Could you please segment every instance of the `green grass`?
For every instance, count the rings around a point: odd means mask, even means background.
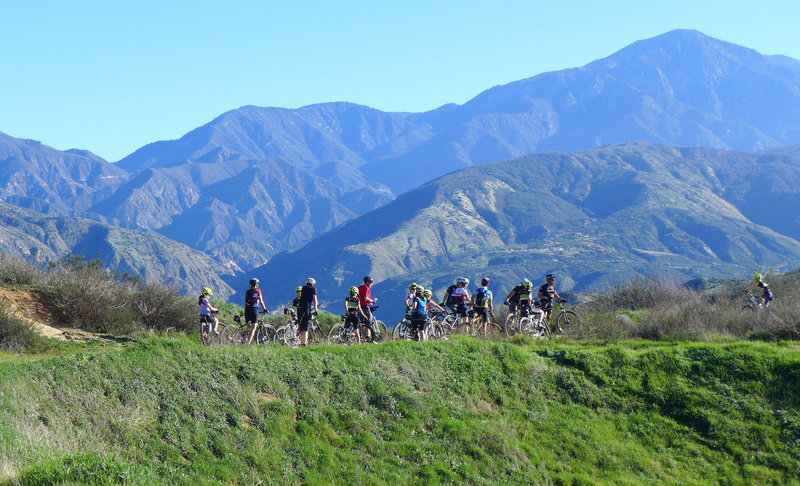
[[[83,348],[56,356],[9,359],[0,363],[0,475],[7,484],[546,484],[796,484],[800,467],[800,350],[794,343],[681,343],[634,341],[605,346],[561,342],[539,343],[521,337],[509,343],[485,342],[462,338],[433,343],[404,342],[346,348],[324,346],[293,350],[275,346],[206,349],[190,338],[151,337],[118,350]]]

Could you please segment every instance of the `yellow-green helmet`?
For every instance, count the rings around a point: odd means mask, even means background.
[[[201,290],[201,295],[209,295],[209,296],[213,295],[213,293],[210,288],[206,287],[203,287]]]
[[[301,286],[297,286],[295,290],[297,292],[301,292],[303,287]]]
[[[354,286],[351,286],[349,290],[349,294],[352,296],[354,296],[358,295],[358,288]]]
[[[409,290],[417,288],[418,286],[416,282],[413,282],[409,284],[408,288]]]
[[[432,291],[428,289],[425,289],[423,292],[424,297],[428,298],[432,296]]]
[[[762,278],[762,274],[758,273],[757,273],[753,276],[753,280],[761,280]]]

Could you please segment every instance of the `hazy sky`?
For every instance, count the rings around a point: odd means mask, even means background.
[[[800,60],[800,0],[769,1],[709,0],[474,1],[470,0],[328,1],[88,1],[0,0],[0,130],[14,137],[36,139],[58,149],[82,148],[114,162],[149,142],[176,138],[227,111],[245,105],[295,108],[319,102],[348,101],[388,111],[424,112],[449,102],[464,103],[485,89],[548,71],[580,66],[608,55],[637,40],[652,37],[677,28],[688,28],[768,54],[783,54]]]

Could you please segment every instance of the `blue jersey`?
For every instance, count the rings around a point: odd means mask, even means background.
[[[492,292],[486,287],[479,287],[474,290],[473,297],[475,307],[481,308],[488,307],[488,303],[492,296]]]

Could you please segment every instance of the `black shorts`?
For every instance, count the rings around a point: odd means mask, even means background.
[[[474,307],[475,316],[483,318],[487,323],[489,319],[489,316],[488,307]]]
[[[254,307],[246,307],[245,310],[244,315],[246,324],[247,323],[254,323],[258,321],[258,309]]]
[[[553,304],[552,300],[547,301],[545,300],[541,300],[539,304],[540,308],[545,311],[549,311],[553,309]]]
[[[459,316],[462,317],[467,317],[467,308],[465,304],[461,303],[460,303],[455,306],[454,313]]]
[[[420,331],[424,329],[427,322],[427,318],[414,318],[410,320],[411,324],[411,327],[416,330]]]
[[[301,333],[307,331],[312,317],[312,313],[301,309],[298,319],[298,333]]]
[[[359,314],[355,312],[351,312],[346,315],[345,321],[345,325],[348,326],[354,326],[354,327],[358,325],[360,316]]]

